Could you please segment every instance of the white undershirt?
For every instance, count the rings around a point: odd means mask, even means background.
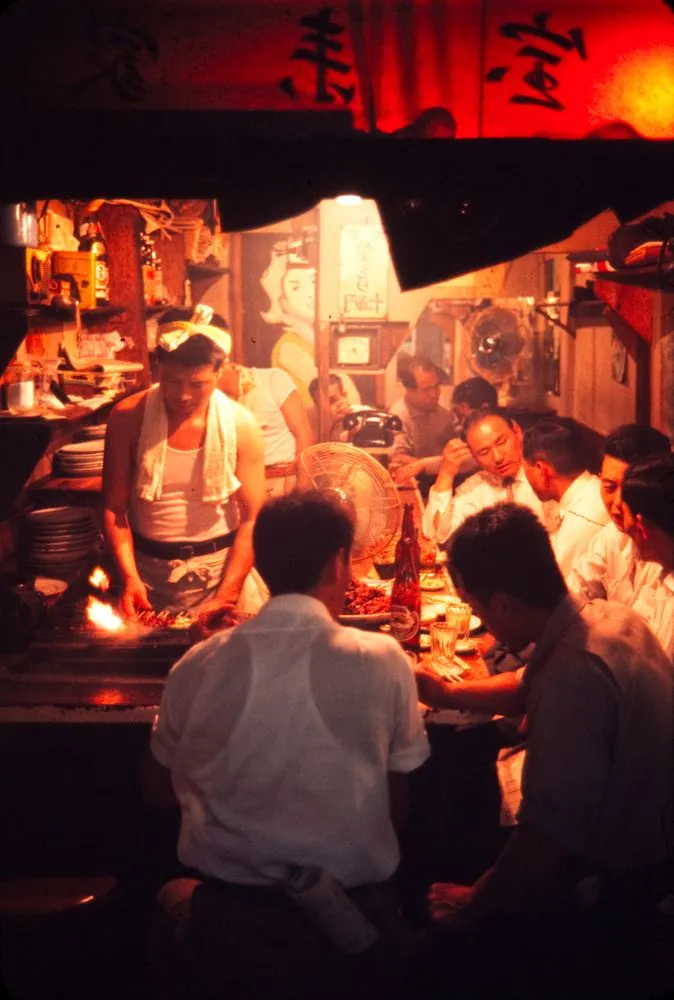
[[[201,541],[227,534],[238,525],[238,506],[234,500],[219,504],[204,503],[200,496],[202,448],[186,451],[167,447],[161,499],[150,502],[143,500],[133,492],[130,503],[129,518],[133,530],[144,537],[159,541]]]

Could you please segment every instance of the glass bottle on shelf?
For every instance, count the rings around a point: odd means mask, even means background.
[[[391,612],[391,634],[404,646],[417,646],[421,623],[421,595],[419,571],[419,549],[414,522],[412,503],[406,503],[404,509],[401,535],[396,547],[395,560],[395,576],[391,594],[390,608]]]
[[[84,218],[80,226],[79,250],[85,252],[91,252],[94,256],[95,301],[97,306],[106,306],[109,302],[109,273],[107,247],[99,223],[93,216]]]

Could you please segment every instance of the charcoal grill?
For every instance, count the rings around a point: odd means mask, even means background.
[[[16,676],[66,676],[70,679],[102,679],[156,677],[164,677],[173,665],[186,651],[190,644],[188,630],[148,628],[133,624],[118,632],[105,631],[94,628],[86,619],[84,602],[78,601],[65,615],[55,619],[52,626],[37,630],[25,650],[9,658],[8,672]]]

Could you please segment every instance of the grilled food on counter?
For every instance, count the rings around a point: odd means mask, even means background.
[[[389,611],[390,596],[381,589],[352,579],[346,594],[344,611],[344,615],[370,615],[381,614]]]

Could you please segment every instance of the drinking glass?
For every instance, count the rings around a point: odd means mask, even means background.
[[[431,651],[431,660],[434,667],[446,668],[452,665],[454,659],[458,630],[455,623],[437,621],[432,623],[430,629]]]
[[[457,638],[460,640],[467,640],[469,636],[470,626],[470,621],[472,610],[470,605],[459,600],[452,600],[447,603],[446,610],[446,622],[454,624],[457,630]]]

